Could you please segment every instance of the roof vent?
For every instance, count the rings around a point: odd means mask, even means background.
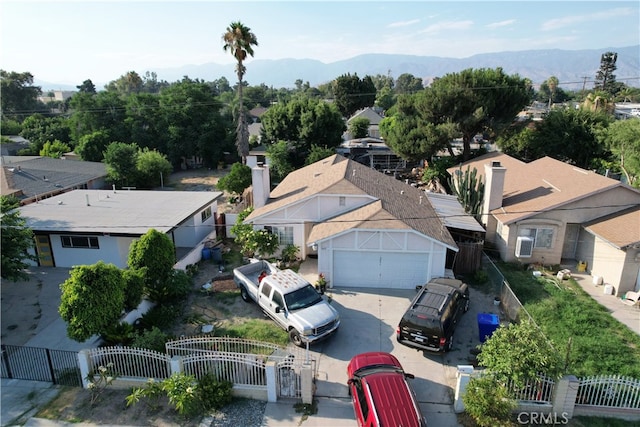
[[[58,200],[58,205],[62,205],[63,203],[63,202],[61,199],[59,202]]]
[[[401,190],[400,193],[402,195],[404,195],[405,191],[403,190]]]

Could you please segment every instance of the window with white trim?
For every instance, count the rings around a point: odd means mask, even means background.
[[[553,240],[554,230],[551,228],[521,228],[519,234],[521,236],[526,236],[530,237],[534,239],[534,248],[542,248],[551,249],[553,245]]]
[[[272,232],[278,236],[278,240],[280,245],[291,245],[294,243],[293,238],[293,227],[286,227],[272,226]]]
[[[212,216],[212,211],[211,206],[210,206],[205,209],[205,210],[201,212],[201,222],[203,223]]]
[[[61,243],[63,248],[74,248],[95,249],[99,249],[98,237],[94,236],[61,236]]]

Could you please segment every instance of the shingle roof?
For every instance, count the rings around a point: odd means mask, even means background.
[[[632,208],[595,220],[585,225],[585,229],[591,233],[605,240],[615,247],[620,249],[640,244],[640,205]]]
[[[35,231],[52,231],[141,235],[147,232],[151,227],[166,233],[221,196],[222,192],[168,191],[146,191],[75,190],[24,206],[19,209],[29,228]]]
[[[484,165],[491,162],[499,161],[506,170],[504,185],[502,208],[494,209],[491,213],[504,223],[509,224],[537,214],[542,211],[549,211],[577,200],[620,186],[625,186],[621,182],[548,157],[544,157],[529,163],[525,163],[499,152],[492,152],[461,165],[463,171],[468,167],[477,169],[479,177],[485,174]],[[458,168],[449,168],[450,172]]]
[[[361,228],[412,229],[449,246],[455,248],[455,242],[429,202],[424,192],[392,177],[339,155],[334,155],[290,173],[272,192],[266,205],[255,210],[246,220],[251,220],[288,205],[321,194],[356,195],[369,196],[373,202],[351,212],[324,221],[313,228],[312,235],[316,241],[351,228]]]
[[[44,195],[78,187],[94,180],[106,177],[106,167],[105,163],[95,162],[55,159],[47,157],[16,157],[3,159],[2,172],[5,176],[2,181],[3,185],[11,185],[13,190],[20,190],[25,197],[32,197],[36,195]]]

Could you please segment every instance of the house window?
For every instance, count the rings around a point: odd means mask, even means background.
[[[346,204],[346,197],[344,196],[340,196],[339,199],[339,206],[345,206]]]
[[[544,248],[548,249],[552,248],[553,239],[553,235],[554,231],[550,228],[523,228],[520,232],[520,236],[526,236],[530,237],[534,239],[534,248]]]
[[[282,245],[291,245],[294,243],[293,238],[293,227],[282,227],[272,226],[272,232],[278,236],[279,244]]]
[[[93,236],[61,236],[61,242],[63,248],[80,248],[95,249],[99,249],[98,238]]]
[[[203,222],[203,223],[212,216],[212,210],[210,206],[205,209],[205,210],[201,212],[201,222]]]

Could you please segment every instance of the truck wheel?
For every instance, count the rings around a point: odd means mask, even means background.
[[[300,335],[297,330],[293,329],[292,328],[289,332],[289,337],[291,341],[295,345],[299,347],[303,347],[304,343],[301,338]]]
[[[248,292],[244,286],[241,286],[240,291],[242,300],[246,302],[250,302],[251,300],[249,296]]]

